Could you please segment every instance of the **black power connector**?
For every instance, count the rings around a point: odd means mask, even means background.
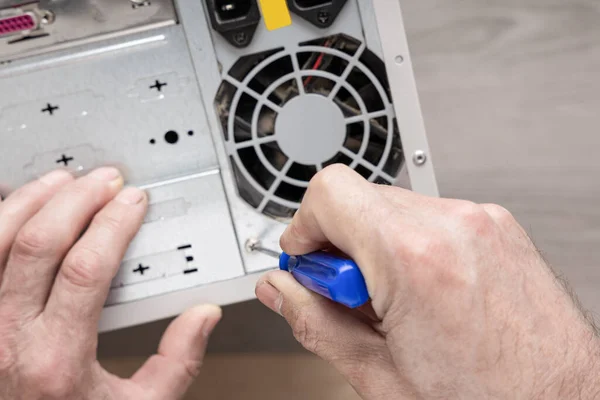
[[[206,4],[213,29],[223,36],[226,40],[234,46],[240,48],[247,47],[251,42],[262,17],[256,0],[206,0]]]
[[[289,9],[293,12],[319,28],[327,28],[332,25],[345,5],[348,0],[287,0]]]

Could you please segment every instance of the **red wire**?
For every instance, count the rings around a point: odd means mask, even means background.
[[[311,69],[312,70],[317,70],[321,65],[325,55],[325,53],[321,53],[315,62],[315,63]],[[309,76],[305,79],[304,84],[305,88],[310,82],[313,76]],[[327,41],[324,45],[324,47],[329,47],[331,41]]]
[[[323,59],[325,54],[323,53],[322,52],[316,61],[315,64],[312,69],[315,70],[319,68],[322,63]]]

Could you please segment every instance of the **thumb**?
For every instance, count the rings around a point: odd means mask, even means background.
[[[371,319],[363,315],[331,301],[306,289],[295,280],[291,274],[283,271],[271,271],[258,281],[255,294],[262,303],[285,318],[290,325],[296,339],[308,350],[332,364],[349,382],[363,398],[391,398],[401,392],[397,382],[398,377],[384,336],[373,327]]]
[[[187,311],[171,323],[162,337],[157,354],[149,358],[146,362],[135,374],[131,379],[143,388],[149,390],[153,395],[152,399],[181,399],[197,375],[203,360],[208,342],[209,336],[221,318],[222,312],[218,306],[208,305],[201,305]]]

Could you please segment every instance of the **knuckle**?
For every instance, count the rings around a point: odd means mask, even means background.
[[[311,180],[309,184],[309,190],[319,192],[323,191],[327,192],[330,188],[340,181],[340,178],[353,174],[353,172],[348,166],[341,164],[334,164],[325,168],[317,173]]]
[[[454,264],[445,269],[439,271],[439,281],[442,287],[452,289],[456,292],[466,293],[468,289],[476,286],[478,273],[477,268],[471,265]]]
[[[101,272],[104,258],[97,250],[85,247],[77,250],[69,257],[64,262],[60,272],[64,279],[71,284],[77,287],[86,288],[92,288],[97,286],[101,280]]]
[[[184,366],[186,374],[192,379],[194,379],[198,377],[200,373],[203,363],[202,361],[194,360],[189,360],[184,362]]]
[[[324,168],[315,175],[315,178],[319,177],[322,178],[331,178],[336,179],[340,176],[346,176],[354,174],[353,170],[345,164],[337,163],[328,166]]]
[[[115,214],[116,213],[101,212],[94,217],[94,223],[99,227],[110,232],[115,233],[119,231],[123,223],[123,216]]]
[[[430,266],[436,263],[440,255],[446,253],[446,246],[440,236],[430,235],[425,234],[413,237],[408,244],[398,244],[395,249],[397,259],[408,259],[408,265],[417,266]]]
[[[492,227],[493,223],[492,219],[483,206],[470,202],[460,202],[456,207],[453,213],[461,227],[466,228],[478,234],[485,233],[485,231]]]
[[[486,211],[494,221],[500,225],[505,226],[514,224],[516,221],[512,213],[505,208],[499,205],[495,204],[487,204],[483,206]]]
[[[31,259],[36,259],[43,258],[47,255],[52,252],[55,246],[55,238],[45,230],[34,226],[25,226],[19,233],[13,245],[13,251],[16,256]]]

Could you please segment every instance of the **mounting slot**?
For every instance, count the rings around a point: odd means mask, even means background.
[[[242,48],[246,47],[251,43],[261,19],[260,11],[256,0],[206,0],[206,4],[213,29],[223,36],[229,43],[238,48]]]
[[[348,0],[288,0],[288,6],[291,11],[319,28],[327,28],[332,25],[345,5]]]

